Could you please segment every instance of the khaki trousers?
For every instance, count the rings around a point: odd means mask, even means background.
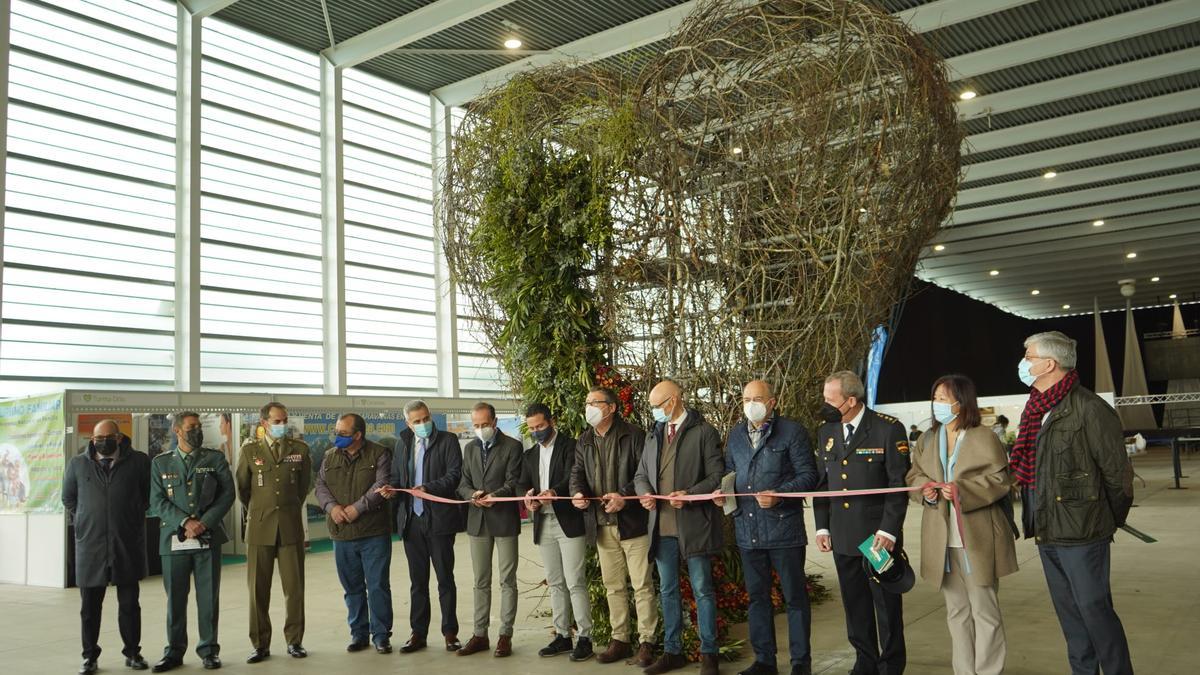
[[[947,621],[952,643],[952,663],[955,675],[998,675],[1004,672],[1006,657],[1006,642],[997,594],[998,582],[985,586],[975,584],[964,568],[965,552],[960,548],[947,548],[951,570],[945,577],[942,585],[947,611]]]
[[[658,610],[653,583],[653,570],[649,558],[650,536],[646,535],[627,540],[621,540],[616,525],[598,526],[597,539],[598,559],[605,588],[613,640],[631,642],[629,631],[629,615],[628,584],[633,587],[638,623],[639,641],[653,641],[658,623]]]

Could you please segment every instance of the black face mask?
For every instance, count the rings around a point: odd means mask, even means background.
[[[116,453],[118,446],[117,440],[114,438],[107,438],[100,441],[94,442],[94,447],[97,453],[103,456],[108,457]]]
[[[821,419],[826,422],[831,423],[837,422],[841,420],[843,415],[839,408],[834,406],[828,402],[823,403],[818,414]]]
[[[198,427],[186,431],[185,439],[188,446],[192,449],[198,449],[202,447],[203,439],[204,438],[202,429]]]

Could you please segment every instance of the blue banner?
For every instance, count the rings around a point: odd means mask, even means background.
[[[867,360],[867,380],[866,384],[867,394],[867,407],[875,408],[879,380],[885,348],[888,337],[888,330],[881,324],[875,329]]]

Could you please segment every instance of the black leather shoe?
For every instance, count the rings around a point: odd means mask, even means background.
[[[367,649],[370,643],[364,640],[365,641],[354,641],[347,645],[346,650],[348,652],[353,653],[361,651]]]
[[[253,664],[262,662],[270,657],[269,649],[263,648],[265,649],[255,649],[245,661],[249,664]]]
[[[801,665],[793,665],[791,669],[791,675],[812,675],[811,664],[805,664]]]
[[[222,668],[222,663],[219,657],[214,655],[203,657],[202,662],[204,669],[213,670]]]
[[[98,668],[97,661],[96,659],[85,659],[82,663],[78,671],[79,675],[91,675],[97,672]]]
[[[146,670],[149,666],[143,657],[139,654],[125,659],[125,664],[128,669],[135,670]]]
[[[739,675],[777,675],[777,667],[755,661],[752,665],[738,674]]]
[[[425,638],[414,635],[413,634],[406,643],[404,643],[400,649],[401,653],[408,654],[427,648],[427,643]]]
[[[304,658],[308,655],[306,650],[298,643],[288,645],[288,654],[294,658]]]
[[[572,652],[573,646],[570,638],[562,635],[556,635],[553,641],[543,648],[538,653],[540,657],[552,657],[560,654]]]
[[[385,639],[376,644],[375,648],[378,654],[384,655],[387,654],[391,654],[393,650],[390,640]]]
[[[160,673],[169,671],[179,667],[182,665],[181,659],[169,657],[165,657],[155,664],[151,669],[153,673]]]

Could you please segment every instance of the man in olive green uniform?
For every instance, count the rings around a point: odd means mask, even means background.
[[[222,521],[235,500],[232,473],[223,452],[202,447],[203,436],[198,413],[187,411],[175,416],[173,429],[178,439],[178,449],[157,455],[152,461],[150,501],[152,514],[160,518],[160,550],[163,582],[167,595],[167,641],[162,660],[154,665],[153,672],[165,672],[180,666],[187,647],[187,602],[193,575],[195,579],[199,641],[196,650],[206,669],[221,668],[217,635],[222,544],[228,540]]]
[[[236,475],[238,491],[246,514],[245,535],[250,603],[249,635],[254,650],[246,662],[257,663],[268,658],[272,634],[269,607],[274,568],[277,560],[286,604],[285,634],[289,654],[297,659],[308,656],[302,645],[304,629],[304,536],[305,500],[312,483],[311,459],[307,443],[287,436],[288,411],[282,403],[271,402],[261,408],[260,423],[265,432],[262,438],[249,441],[241,448]]]

